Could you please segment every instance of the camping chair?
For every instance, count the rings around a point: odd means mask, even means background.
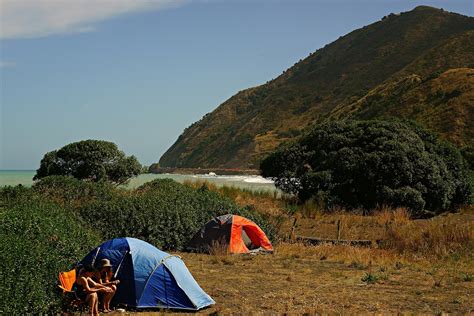
[[[66,272],[59,272],[59,279],[60,285],[57,286],[62,290],[62,293],[69,306],[75,309],[80,309],[81,314],[82,314],[84,307],[85,302],[78,297],[76,290],[74,285],[76,280],[76,268]]]

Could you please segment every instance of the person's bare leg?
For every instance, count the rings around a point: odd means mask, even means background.
[[[104,312],[108,312],[109,310],[109,301],[110,303],[112,293],[104,293],[103,308]]]
[[[112,299],[116,292],[117,288],[115,285],[111,285],[110,287],[113,291],[109,293],[106,293],[104,297],[104,303],[103,301],[104,307],[104,311],[111,311],[110,307],[110,303]]]
[[[113,284],[112,286],[111,284],[111,287],[113,291],[111,294],[110,298],[108,302],[108,307],[107,305],[109,312],[110,310],[111,312],[110,303],[112,299],[116,293],[117,289],[117,286]]]
[[[93,311],[93,305],[94,303],[92,298],[91,295],[87,295],[86,300],[87,305],[88,303],[89,310],[89,314],[92,315]]]
[[[91,293],[87,295],[86,302],[88,303],[89,309],[89,314],[93,316],[94,314],[95,316],[95,303],[96,305],[95,297],[95,293]]]
[[[94,302],[93,307],[93,311],[92,315],[99,315],[98,306],[98,297],[97,293],[92,293],[91,296],[92,296],[91,298],[93,301]]]

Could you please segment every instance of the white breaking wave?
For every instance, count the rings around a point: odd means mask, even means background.
[[[256,183],[269,184],[273,184],[274,182],[273,180],[265,178],[261,176],[256,176],[252,177],[248,177],[242,181],[249,183]]]
[[[227,182],[242,182],[246,183],[265,184],[273,184],[274,182],[273,180],[265,178],[261,176],[253,176],[231,175],[218,175],[214,176],[214,175],[203,174],[201,175],[195,175],[191,176],[194,178],[209,179],[224,180]]]

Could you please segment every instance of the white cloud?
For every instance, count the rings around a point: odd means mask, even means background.
[[[16,63],[11,61],[0,61],[0,68],[15,67],[16,65]]]
[[[94,25],[98,22],[123,14],[144,11],[164,9],[179,6],[189,0],[0,0],[0,38],[3,39],[41,37],[56,34],[67,33],[88,32],[94,30]]]

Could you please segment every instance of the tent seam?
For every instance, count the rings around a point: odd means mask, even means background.
[[[150,274],[147,279],[147,281],[146,281],[139,299],[137,300],[137,304],[138,306],[140,302],[149,282],[151,278],[155,272],[163,263],[162,259],[155,267]]]
[[[143,290],[141,294],[139,299],[137,301],[137,306],[138,306],[144,294],[148,284],[151,278],[154,274],[157,269],[162,265],[164,265],[169,271],[169,268],[164,264],[166,260],[172,258],[172,257],[176,257],[180,258],[179,256],[169,255],[160,260],[159,262],[152,271],[144,285]],[[178,285],[183,292],[185,292],[181,287],[176,280],[175,280]],[[194,302],[188,297],[192,303],[196,306]]]
[[[180,284],[176,279],[170,269],[166,264],[164,261],[163,264],[168,270],[173,277],[177,285],[183,292],[189,300],[194,306],[197,310],[198,306],[189,296]],[[175,256],[171,255],[170,257],[177,257],[182,261],[181,257],[177,256]],[[169,257],[164,259],[163,260],[170,258]],[[183,263],[184,265],[184,262]]]

